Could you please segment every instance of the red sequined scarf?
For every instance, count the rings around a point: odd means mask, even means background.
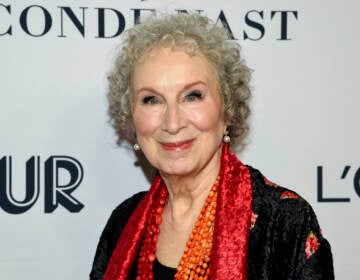
[[[250,173],[247,167],[243,165],[229,149],[227,144],[224,143],[222,153],[220,179],[218,190],[218,196],[211,261],[210,268],[210,279],[215,280],[247,280],[247,263],[249,232],[251,220],[252,191]],[[144,198],[139,204],[129,219],[118,241],[105,273],[104,280],[126,280],[133,265],[136,260],[138,250],[144,234],[145,226],[149,216],[151,207],[157,199],[161,185],[164,184],[160,176],[157,176],[154,181],[149,191]]]

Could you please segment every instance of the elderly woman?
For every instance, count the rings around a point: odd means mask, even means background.
[[[158,173],[149,191],[136,194],[119,205],[113,212],[100,238],[90,278],[111,280],[128,279],[277,279],[333,279],[332,257],[329,244],[322,235],[315,214],[307,202],[296,194],[267,180],[258,170],[242,164],[231,150],[241,146],[248,129],[250,71],[241,59],[238,44],[227,40],[227,32],[204,16],[180,14],[147,21],[130,29],[127,33],[121,53],[117,59],[109,80],[109,112],[120,141],[125,140],[132,144],[137,153],[142,153]]]

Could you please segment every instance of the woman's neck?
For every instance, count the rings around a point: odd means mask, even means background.
[[[164,181],[167,187],[169,194],[168,200],[165,207],[165,210],[170,220],[169,222],[181,221],[185,219],[191,217],[196,219],[208,195],[210,190],[215,182],[220,170],[220,161],[217,161],[214,165],[195,174],[184,176],[167,175],[161,174]]]
[[[160,233],[158,237],[156,255],[160,262],[171,267],[177,267],[182,256],[187,242],[211,189],[217,179],[220,168],[220,159],[217,164],[206,170],[206,172],[202,172],[192,176],[166,176],[160,173],[167,187],[169,194],[162,216],[162,222],[160,226]]]

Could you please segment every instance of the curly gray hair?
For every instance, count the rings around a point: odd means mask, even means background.
[[[236,148],[242,148],[244,139],[248,131],[249,101],[251,92],[249,84],[251,72],[240,56],[240,47],[238,43],[228,40],[228,34],[226,29],[217,25],[207,17],[197,14],[178,14],[174,15],[167,15],[160,18],[152,18],[128,30],[125,34],[121,50],[116,59],[113,70],[109,74],[108,98],[110,122],[117,134],[119,146],[124,140],[132,144],[137,142],[132,120],[132,109],[131,80],[134,67],[140,57],[155,46],[167,46],[184,50],[192,56],[199,52],[206,57],[215,70],[218,82],[218,88],[223,100],[225,119],[229,125],[227,129],[228,134],[231,138],[231,147]]]

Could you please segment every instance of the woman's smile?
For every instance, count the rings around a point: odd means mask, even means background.
[[[172,152],[180,152],[188,150],[193,144],[195,140],[196,139],[190,139],[188,140],[176,142],[160,142],[161,145],[164,150]]]

